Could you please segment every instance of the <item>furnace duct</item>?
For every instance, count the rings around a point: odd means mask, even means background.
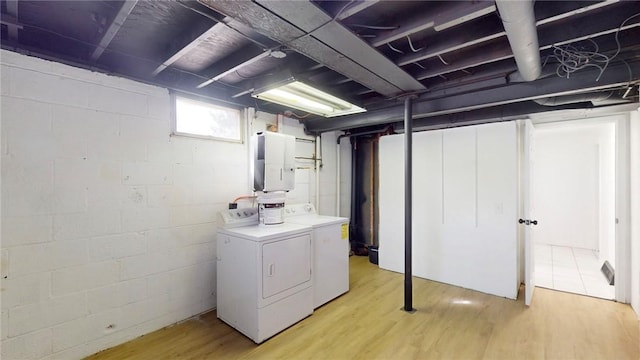
[[[541,70],[541,64],[533,1],[527,0],[496,0],[496,5],[500,16],[521,77],[527,81],[531,81],[535,80],[540,76]]]

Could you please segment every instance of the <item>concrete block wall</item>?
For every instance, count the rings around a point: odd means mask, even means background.
[[[1,358],[6,359],[69,359],[80,358],[215,307],[215,246],[216,216],[236,194],[245,194],[249,188],[247,145],[170,136],[170,98],[167,90],[2,50],[0,54],[1,72],[2,231],[1,254]]]

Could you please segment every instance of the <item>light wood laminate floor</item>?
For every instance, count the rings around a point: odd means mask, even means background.
[[[414,306],[418,311],[412,314],[401,311],[403,300],[403,275],[378,269],[364,257],[351,257],[351,291],[318,309],[309,317],[258,346],[216,318],[215,311],[176,325],[152,333],[89,357],[93,360],[106,359],[289,359],[561,359],[640,359],[639,323],[630,306],[600,299],[537,288],[530,309],[524,305],[522,291],[517,301],[497,297],[419,278],[414,279]]]

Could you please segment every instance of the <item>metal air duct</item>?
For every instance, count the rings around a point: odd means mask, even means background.
[[[589,93],[566,95],[535,99],[533,101],[540,105],[549,106],[554,106],[577,103],[582,103],[594,101],[600,101],[608,99],[612,94],[612,92],[605,92],[603,93]]]
[[[541,65],[535,15],[534,14],[534,3],[530,0],[496,0],[496,5],[503,23],[505,31],[517,65],[521,78],[527,81],[531,81],[535,80],[540,76],[541,70]]]
[[[629,102],[631,102],[631,99],[625,99],[620,92],[617,92],[613,91],[596,92],[577,94],[566,95],[535,99],[533,101],[540,105],[549,106],[556,106],[560,105],[582,103],[591,102],[594,106],[614,104]]]

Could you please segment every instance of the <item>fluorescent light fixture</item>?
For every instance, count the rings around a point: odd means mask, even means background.
[[[358,113],[366,111],[365,109],[310,86],[299,81],[294,81],[275,87],[267,88],[263,90],[258,90],[252,93],[253,97],[293,108],[317,115],[329,117]]]

